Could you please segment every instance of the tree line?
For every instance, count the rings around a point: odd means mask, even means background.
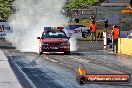
[[[13,6],[13,2],[16,0],[0,0],[0,20],[7,20],[11,14],[13,14],[14,11]],[[75,9],[84,8],[90,5],[92,5],[98,2],[99,1],[103,1],[101,0],[67,0],[67,1],[64,6],[64,8],[69,9]]]
[[[7,20],[9,16],[13,13],[13,5],[12,7],[14,0],[0,0],[0,20]]]
[[[85,8],[89,6],[93,5],[101,1],[105,1],[103,0],[67,0],[66,5],[65,3],[65,8],[72,9],[76,9]]]

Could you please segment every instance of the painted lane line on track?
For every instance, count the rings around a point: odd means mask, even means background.
[[[45,59],[50,61],[54,63],[58,63],[59,62],[48,57],[42,57]]]

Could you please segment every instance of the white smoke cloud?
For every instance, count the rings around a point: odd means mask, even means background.
[[[77,38],[73,37],[72,36],[69,40],[70,44],[70,51],[77,51],[79,47],[77,42]]]
[[[16,0],[14,3],[14,7],[18,9],[17,10],[16,13],[11,16],[9,20],[11,23],[14,32],[11,34],[7,34],[7,35],[6,39],[14,45],[17,49],[22,51],[23,52],[38,52],[39,43],[37,39],[38,36],[41,36],[42,31],[44,26],[61,26],[67,23],[67,21],[65,17],[60,13],[62,9],[63,5],[64,7],[65,0]]]

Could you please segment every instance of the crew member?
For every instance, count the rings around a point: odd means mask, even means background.
[[[113,26],[112,35],[113,47],[113,52],[115,52],[115,47],[116,49],[116,54],[118,51],[118,44],[119,32],[119,28],[115,25]]]
[[[96,39],[96,27],[97,29],[95,22],[93,20],[92,23],[90,26],[90,28],[92,36],[92,41],[91,41],[92,43],[95,37],[95,41]]]

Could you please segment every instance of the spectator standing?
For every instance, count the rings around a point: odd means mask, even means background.
[[[92,36],[92,41],[90,42],[93,42],[94,38],[96,41],[96,31],[97,27],[94,21],[92,21],[92,25],[91,23],[90,28]]]
[[[112,35],[113,47],[113,52],[117,52],[116,53],[118,52],[118,40],[120,32],[119,34],[119,28],[115,25],[113,26]],[[115,50],[116,47],[116,51]]]

